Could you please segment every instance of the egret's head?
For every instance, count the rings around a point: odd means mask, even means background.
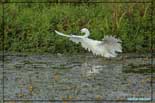
[[[87,28],[83,28],[82,30],[81,28],[81,33],[85,33],[85,35],[83,36],[87,37],[91,34],[90,33],[88,29]]]
[[[83,28],[82,30],[81,28],[81,33],[85,33],[89,31],[87,28]]]

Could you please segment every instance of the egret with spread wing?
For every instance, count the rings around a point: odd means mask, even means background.
[[[81,43],[82,47],[96,55],[100,55],[108,58],[112,57],[116,57],[117,56],[117,52],[122,52],[121,40],[116,38],[112,36],[106,36],[101,40],[103,41],[94,40],[87,37],[91,34],[90,33],[89,30],[86,28],[81,29],[81,32],[86,34],[84,36],[68,35],[62,33],[55,30],[55,32],[59,35],[67,37],[72,41],[76,43]]]

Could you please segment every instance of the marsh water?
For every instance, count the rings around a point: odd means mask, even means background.
[[[6,54],[4,60],[4,94],[5,100],[49,100],[109,100],[126,100],[133,97],[138,98],[151,98],[151,84],[150,86],[151,78],[151,62],[150,55],[126,54],[120,55],[116,58],[111,59],[107,59],[102,57],[97,57],[90,54],[72,55],[55,54],[55,55],[50,54],[42,55],[15,54]],[[2,67],[2,60],[1,65]]]

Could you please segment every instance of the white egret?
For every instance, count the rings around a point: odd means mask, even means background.
[[[117,56],[117,52],[122,52],[121,40],[116,38],[112,36],[105,36],[102,40],[102,41],[95,40],[88,38],[90,34],[89,30],[86,28],[81,29],[81,32],[86,34],[82,36],[73,35],[71,34],[72,35],[67,35],[63,33],[59,32],[55,30],[55,32],[59,35],[67,37],[72,41],[76,43],[81,43],[82,47],[89,51],[90,51],[95,55],[100,55],[108,58],[112,57],[116,57]]]

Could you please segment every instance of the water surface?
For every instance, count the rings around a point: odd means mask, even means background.
[[[150,98],[151,96],[150,73],[151,67],[149,55],[139,55],[123,54],[123,55],[113,59],[106,59],[102,57],[97,57],[90,54],[74,55],[64,55],[60,54],[56,55],[49,54],[43,55],[11,54],[5,56],[5,66],[4,70],[5,70],[4,76],[5,81],[4,83],[5,87],[4,91],[6,100],[10,100],[14,99],[19,100],[23,99],[27,100],[88,100],[103,100],[101,99],[110,100],[125,100],[130,97],[141,97]]]

